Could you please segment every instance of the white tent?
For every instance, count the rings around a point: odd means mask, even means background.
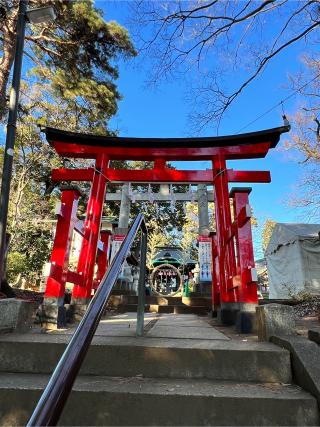
[[[320,224],[301,224],[277,223],[274,229],[265,253],[266,257],[269,280],[270,298],[288,298],[300,291],[305,291],[311,294],[320,294],[320,241],[319,237],[320,229]]]

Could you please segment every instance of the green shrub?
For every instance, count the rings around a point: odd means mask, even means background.
[[[26,274],[28,267],[28,263],[26,254],[13,251],[15,252],[10,252],[8,253],[7,262],[7,278],[9,283],[14,283],[16,280],[19,274],[23,274],[22,275]]]

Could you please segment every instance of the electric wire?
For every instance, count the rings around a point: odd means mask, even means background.
[[[92,167],[96,173],[100,174],[102,176],[110,183],[112,183],[112,181],[100,170],[95,167],[95,165],[92,166]]]
[[[239,129],[236,133],[237,134],[238,134],[242,131],[262,118],[268,114],[276,108],[282,105],[282,111],[284,111],[283,104],[285,102],[294,96],[303,89],[310,84],[320,77],[320,73],[314,77],[310,80],[301,86],[296,89],[296,90],[273,106],[260,115],[255,119],[250,122],[246,125]]]

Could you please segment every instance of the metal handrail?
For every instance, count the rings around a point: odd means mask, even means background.
[[[92,340],[108,301],[109,296],[120,272],[127,255],[139,230],[142,231],[140,251],[140,271],[138,301],[137,328],[137,335],[142,335],[143,329],[144,297],[144,292],[141,292],[144,286],[145,276],[145,268],[147,241],[147,230],[143,215],[139,214],[135,219],[131,227],[116,256],[115,256],[98,289],[91,301],[86,312],[58,363],[32,415],[26,426],[53,426],[57,424],[73,385]]]

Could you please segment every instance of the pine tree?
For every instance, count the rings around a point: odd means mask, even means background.
[[[37,68],[37,75],[41,80],[50,81],[55,89],[66,102],[75,104],[85,112],[89,112],[92,105],[99,113],[99,117],[102,121],[110,118],[117,110],[117,103],[121,97],[114,83],[118,76],[118,69],[114,62],[118,58],[130,58],[136,54],[135,50],[130,40],[127,30],[114,21],[106,22],[103,17],[102,11],[94,7],[92,0],[79,0],[75,2],[67,0],[29,0],[29,8],[53,5],[57,17],[55,22],[26,26],[26,36],[25,55]],[[19,0],[0,0],[0,21],[4,24],[0,26],[0,120],[4,116],[6,104],[6,94],[10,72],[13,64]]]

